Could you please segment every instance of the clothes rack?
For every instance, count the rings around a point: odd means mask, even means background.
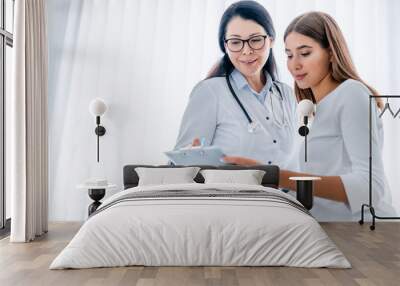
[[[361,219],[358,221],[361,226],[364,222],[364,209],[365,207],[369,208],[370,212],[372,216],[372,225],[370,225],[370,230],[375,230],[375,219],[390,220],[396,220],[400,219],[400,217],[386,217],[377,215],[373,206],[372,199],[372,100],[375,100],[375,98],[387,98],[387,102],[390,98],[400,98],[400,95],[370,95],[369,98],[369,204],[362,204],[361,209]],[[394,113],[389,109],[393,117]],[[382,112],[380,117],[382,116],[384,112]],[[388,102],[386,103],[388,106]]]

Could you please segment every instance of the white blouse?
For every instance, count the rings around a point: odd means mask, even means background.
[[[307,153],[308,151],[307,163],[304,159],[304,139],[300,142],[288,170],[303,172],[321,176],[340,176],[343,183],[348,200],[348,204],[320,198],[314,196],[314,205],[311,212],[319,221],[337,221],[360,220],[361,204],[369,202],[369,96],[370,92],[368,88],[359,81],[348,79],[320,101],[316,107],[316,111],[307,140],[308,140]],[[382,123],[378,115],[379,111],[374,99],[373,101],[372,116],[372,152],[373,156],[372,171],[372,189],[373,205],[377,215],[396,215],[391,205],[391,197],[384,171],[382,157],[383,135],[383,128]],[[372,216],[367,214],[364,219],[368,219]]]

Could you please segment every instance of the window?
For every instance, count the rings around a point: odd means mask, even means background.
[[[5,135],[5,103],[6,94],[11,93],[11,83],[12,59],[13,36],[14,8],[14,0],[0,0],[0,58],[1,62],[0,75],[0,237],[6,232],[9,232],[10,218],[11,214],[10,209],[10,194],[6,193],[5,182]]]

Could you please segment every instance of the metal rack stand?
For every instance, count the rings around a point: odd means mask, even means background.
[[[371,95],[369,97],[369,203],[367,204],[362,204],[361,209],[361,218],[359,222],[361,226],[364,222],[364,207],[368,207],[372,216],[372,225],[370,225],[370,230],[375,230],[375,219],[385,219],[396,220],[400,219],[400,217],[385,217],[376,215],[375,210],[372,203],[372,100],[375,100],[375,98],[387,98],[385,99],[394,98],[400,98],[400,95],[381,95],[377,96]]]

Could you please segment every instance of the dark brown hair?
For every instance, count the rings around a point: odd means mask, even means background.
[[[226,28],[230,21],[235,17],[239,17],[247,20],[251,20],[262,26],[271,39],[275,39],[275,31],[273,26],[272,19],[267,10],[260,4],[254,1],[240,1],[230,5],[225,11],[221,19],[219,27],[218,41],[220,49],[225,55],[212,67],[207,76],[207,78],[217,77],[229,75],[234,69],[234,68],[225,49],[225,40]],[[276,62],[271,48],[268,59],[263,68],[263,71],[267,71],[273,80],[277,80],[277,73]]]

